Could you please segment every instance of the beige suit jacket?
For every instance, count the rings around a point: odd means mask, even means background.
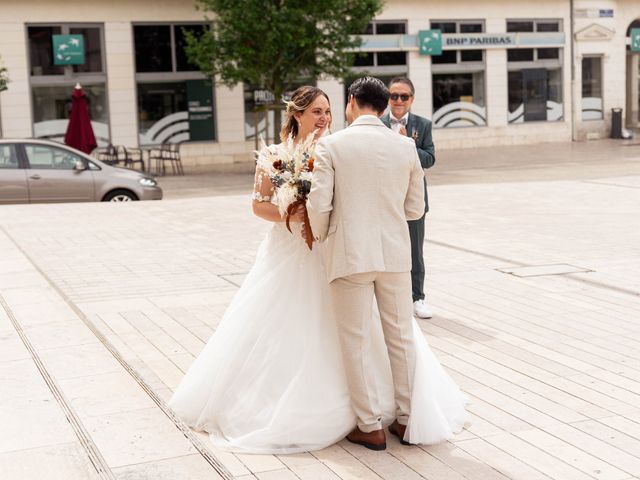
[[[357,118],[348,128],[320,139],[316,145],[313,182],[307,203],[309,217],[314,236],[319,241],[326,241],[326,264],[329,281],[354,274],[368,272],[408,272],[411,268],[410,237],[406,221],[420,219],[425,211],[423,172],[413,141],[390,130],[375,116],[365,115]]]

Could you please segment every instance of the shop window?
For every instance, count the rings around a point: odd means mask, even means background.
[[[65,71],[65,67],[61,66],[55,66],[53,63],[53,49],[52,36],[61,34],[61,27],[57,26],[53,27],[45,26],[31,26],[27,28],[28,34],[30,53],[31,75],[35,76],[50,75],[64,75]]]
[[[134,25],[134,34],[136,65],[136,73],[190,71],[199,71],[197,65],[190,63],[185,50],[186,45],[185,30],[198,36],[205,32],[206,27],[202,24],[179,24],[175,25]]]
[[[94,28],[86,27],[84,28],[69,28],[69,34],[78,34],[83,35],[85,48],[85,63],[82,65],[73,65],[72,68],[74,72],[83,73],[96,72],[103,72],[102,43],[101,28]]]
[[[535,121],[558,121],[563,119],[562,74],[562,57],[560,48],[512,48],[507,51],[508,67],[508,123],[517,123]],[[507,20],[507,32],[557,32],[561,30],[561,20],[549,19],[540,20]]]
[[[433,123],[435,128],[444,128],[486,125],[485,80],[484,49],[474,49],[466,50],[444,50],[441,55],[431,57],[432,69]],[[461,21],[444,20],[431,22],[430,29],[440,29],[443,34],[471,34],[484,32],[484,23],[480,21],[467,20]]]
[[[560,48],[540,48],[534,49],[520,48],[508,49],[507,55],[509,62],[534,62],[538,60],[551,59],[560,59]],[[560,32],[561,20],[509,20],[507,23],[507,32],[511,33],[526,32]]]
[[[185,49],[187,44],[185,36],[185,32],[189,32],[198,37],[205,33],[205,25],[176,25],[174,28],[176,48],[175,47],[176,55],[176,71],[198,71],[199,67],[195,64],[189,62]]]
[[[582,98],[581,102],[582,120],[599,120],[603,118],[602,70],[602,57],[586,57],[582,59]]]
[[[78,27],[62,25],[60,26],[28,26],[27,31],[29,42],[31,75],[35,76],[58,75],[67,75],[71,72],[76,73],[103,73],[102,40],[102,28],[97,26]],[[81,65],[59,66],[53,64],[53,47],[52,36],[60,34],[79,34],[83,36],[85,53],[85,63]]]
[[[372,52],[360,52],[355,55],[353,67],[358,67],[375,66],[375,54]]]
[[[43,86],[32,86],[33,121],[34,137],[62,141],[66,132],[72,104],[71,96],[75,85],[55,86]],[[85,93],[95,137],[99,144],[104,145],[109,143],[109,137],[106,88],[104,83],[92,85],[84,84],[83,89]]]
[[[380,74],[388,74],[387,67],[407,66],[407,53],[404,51],[382,51],[378,52],[359,52],[355,55],[353,66],[357,70],[375,75]],[[363,34],[370,35],[401,35],[406,34],[406,22],[402,21],[373,21],[368,24]],[[404,68],[400,73],[406,73],[406,68]],[[386,67],[381,70],[375,67]]]
[[[484,72],[475,72],[471,73],[433,74],[433,123],[437,128],[472,126],[486,126],[486,111],[484,99]]]
[[[108,105],[106,87],[106,72],[103,51],[103,26],[98,24],[58,24],[54,25],[27,25],[30,66],[30,79],[32,103],[33,134],[34,138],[45,138],[62,142],[66,132],[71,106],[71,94],[76,84],[80,83],[86,94],[94,133],[99,145],[103,146],[110,143]],[[84,46],[84,63],[80,65],[71,65],[59,66],[53,64],[53,42],[52,35],[82,35]]]
[[[538,59],[542,60],[543,59],[559,59],[560,49],[558,48],[539,48],[537,49]]]
[[[186,44],[186,30],[198,36],[206,31],[205,24],[165,24],[153,25],[145,24],[133,26],[135,49],[138,110],[139,140],[141,145],[153,145],[169,142],[177,143],[186,141],[215,140],[213,94],[213,85],[199,70],[197,65],[190,63],[185,50]]]
[[[174,133],[188,136],[188,120],[186,82],[165,82],[163,83],[139,84],[137,89],[139,120],[140,144],[157,144],[162,143],[166,135],[162,135],[163,131],[170,127]]]
[[[462,62],[483,62],[484,58],[484,52],[481,48],[476,50],[444,50],[441,55],[432,57],[432,64],[456,64]],[[435,21],[431,23],[431,29],[438,29],[444,34],[482,33],[484,30],[484,23],[479,21]]]
[[[508,75],[509,105],[508,123],[519,123],[531,121],[553,121],[562,120],[563,116],[562,91],[562,69],[528,68],[515,71],[510,71]]]
[[[173,70],[172,63],[171,26],[167,25],[145,25],[134,27],[136,70],[138,72],[169,72]]]
[[[509,62],[530,62],[534,61],[535,54],[534,53],[534,49],[522,48],[515,48],[507,50],[507,57]]]
[[[380,66],[403,65],[406,65],[406,52],[377,52],[377,64]]]

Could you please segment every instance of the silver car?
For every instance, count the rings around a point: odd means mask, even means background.
[[[0,139],[0,204],[17,203],[70,202],[109,201],[116,202],[142,200],[160,200],[164,194],[152,176],[129,169],[114,167],[99,161],[77,150],[55,142],[33,139]]]

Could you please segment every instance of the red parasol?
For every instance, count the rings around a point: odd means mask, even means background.
[[[88,154],[96,148],[97,144],[91,123],[87,103],[86,96],[81,86],[77,84],[72,95],[72,106],[70,119],[64,139],[65,144]]]

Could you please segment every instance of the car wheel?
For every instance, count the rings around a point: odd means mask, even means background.
[[[138,199],[136,195],[132,192],[127,190],[115,190],[108,193],[103,199],[103,201],[110,202],[124,202],[137,201]]]

